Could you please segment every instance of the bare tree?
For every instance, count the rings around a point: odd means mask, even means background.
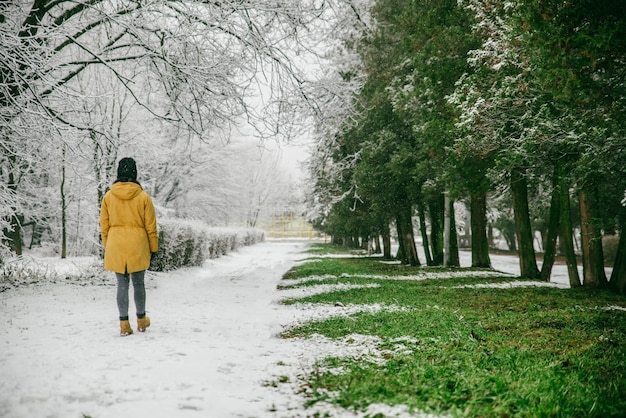
[[[101,195],[121,145],[120,138],[127,138],[135,116],[172,126],[179,137],[209,141],[225,131],[220,130],[243,116],[260,137],[294,132],[288,128],[299,119],[293,116],[305,107],[317,110],[316,97],[310,95],[312,85],[307,58],[334,25],[327,23],[341,14],[341,2],[321,2],[313,0],[229,0],[217,2],[206,1],[132,0],[15,0],[0,3],[0,146],[2,153],[0,172],[2,208],[3,229],[19,234],[20,220],[31,207],[24,203],[22,187],[34,164],[46,159],[35,151],[43,135],[32,133],[43,128],[59,133],[46,138],[58,142],[56,149],[65,141],[63,132],[74,131],[92,146],[91,158],[95,171],[95,182]],[[67,152],[86,159],[79,143],[67,146]],[[100,88],[105,79],[107,91]]]

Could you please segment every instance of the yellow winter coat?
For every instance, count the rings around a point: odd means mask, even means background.
[[[100,216],[100,224],[103,244],[105,252],[104,263],[105,269],[119,273],[131,273],[147,269],[150,264],[151,252],[156,252],[158,248],[158,239],[155,209],[148,193],[144,191],[139,184],[131,182],[118,182],[113,184],[111,188],[105,195],[102,202]]]

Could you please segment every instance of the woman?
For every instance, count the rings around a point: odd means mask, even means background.
[[[129,301],[129,284],[132,279],[137,318],[137,330],[143,332],[151,325],[145,311],[145,295],[144,274],[150,264],[151,254],[158,250],[158,240],[155,210],[150,196],[142,188],[137,179],[136,162],[131,158],[124,158],[119,162],[116,180],[103,198],[100,215],[100,223],[104,252],[104,269],[116,272],[117,284],[117,301],[119,312],[121,335],[126,336],[133,333],[128,317]]]

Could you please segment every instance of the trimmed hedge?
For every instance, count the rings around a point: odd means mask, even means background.
[[[194,221],[175,219],[166,219],[158,221],[159,249],[151,261],[150,270],[157,271],[167,271],[188,266],[201,266],[206,259],[219,257],[243,246],[251,245],[263,241],[265,237],[263,230],[251,228],[218,228],[210,227],[198,221]]]

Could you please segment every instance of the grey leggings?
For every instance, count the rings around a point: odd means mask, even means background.
[[[142,319],[145,315],[145,305],[146,295],[144,281],[145,270],[124,274],[116,273],[117,283],[117,301],[120,318],[120,320],[128,320],[129,300],[129,288],[130,280],[132,278],[134,298],[136,309],[137,317]]]

